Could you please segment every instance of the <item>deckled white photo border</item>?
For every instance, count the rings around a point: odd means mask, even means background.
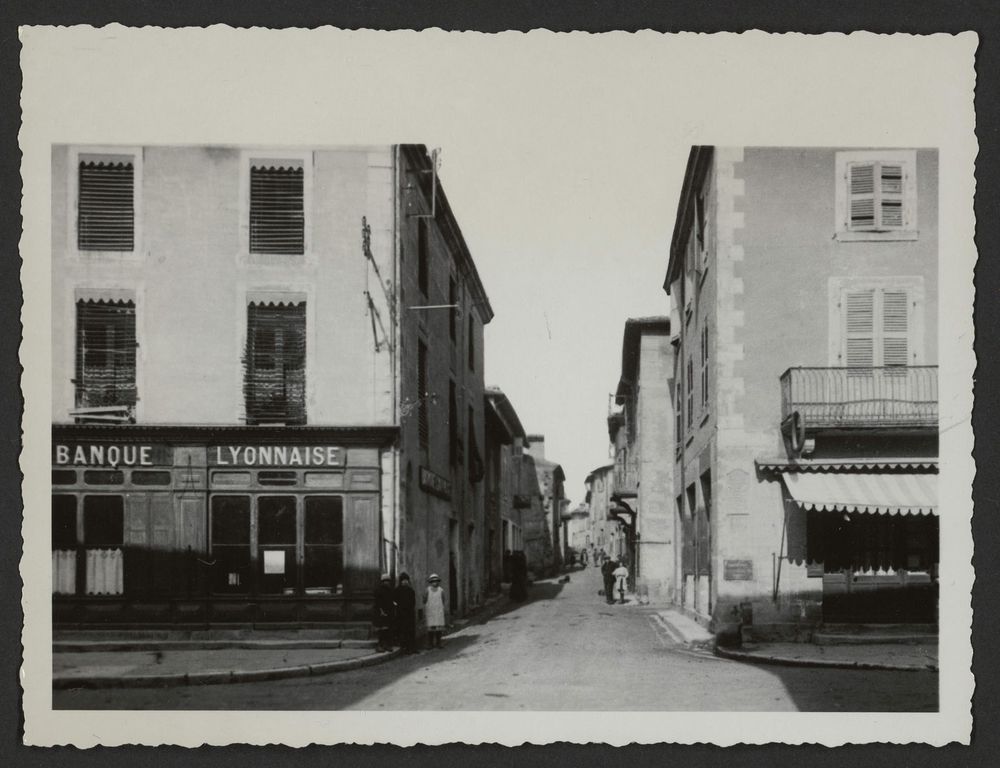
[[[21,461],[24,501],[24,660],[22,675],[26,743],[36,745],[282,743],[286,744],[499,742],[712,743],[968,743],[971,732],[971,538],[973,321],[975,116],[973,106],[977,35],[822,35],[609,33],[605,34],[393,32],[335,30],[133,29],[114,27],[22,27],[23,121],[21,133],[24,231],[22,240],[24,437]],[[506,99],[511,120],[532,119],[526,109],[545,109],[544,78],[531,77],[554,61],[574,63],[581,78],[609,74],[585,93],[599,110],[608,88],[633,89],[640,99],[630,119],[663,121],[663,142],[672,144],[937,147],[940,153],[940,497],[942,501],[940,631],[940,711],[936,713],[637,713],[417,712],[269,712],[264,728],[258,712],[52,711],[51,604],[48,529],[51,415],[50,266],[51,144],[363,144],[417,141],[447,148],[449,135],[475,129],[476,103],[449,104],[449,87],[460,80],[508,78],[517,88],[482,89],[482,100]],[[503,125],[483,132],[483,152],[504,139]],[[647,98],[650,83],[663,84],[657,98]],[[572,269],[562,294],[572,295]]]

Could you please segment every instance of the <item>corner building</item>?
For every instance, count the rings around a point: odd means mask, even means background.
[[[378,573],[408,571],[418,587],[430,572],[439,572],[449,589],[451,613],[462,613],[482,598],[486,577],[482,492],[483,390],[483,328],[493,313],[439,181],[433,158],[419,145],[336,148],[55,146],[52,153],[52,483],[53,620],[56,626],[259,624],[305,624],[367,620]]]
[[[938,158],[934,149],[722,148],[705,146],[691,149],[678,206],[665,285],[672,300],[675,432],[674,493],[680,544],[676,567],[676,602],[720,632],[808,639],[817,625],[843,623],[935,623],[939,525],[937,500],[938,430],[937,388]]]

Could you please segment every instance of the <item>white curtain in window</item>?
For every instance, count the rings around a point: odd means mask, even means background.
[[[72,550],[57,550],[52,552],[52,588],[54,594],[76,594],[76,552]]]
[[[123,593],[123,558],[121,549],[98,549],[86,551],[86,581],[88,594],[102,594],[117,595]]]

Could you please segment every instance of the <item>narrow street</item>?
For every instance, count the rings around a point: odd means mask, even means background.
[[[866,671],[759,666],[726,660],[676,645],[652,619],[652,609],[631,605],[607,605],[598,594],[600,579],[596,568],[572,572],[570,583],[542,582],[533,586],[530,601],[445,638],[445,648],[346,673],[269,682],[153,689],[55,690],[53,705],[56,709],[113,709],[488,710],[847,711],[934,711],[937,706],[937,673],[930,672]]]

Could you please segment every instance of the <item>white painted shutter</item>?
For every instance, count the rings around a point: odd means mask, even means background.
[[[906,366],[910,364],[909,336],[909,305],[908,296],[905,291],[886,291],[882,295],[882,366]]]
[[[875,208],[875,185],[876,163],[849,163],[847,171],[848,197],[848,229],[870,229],[876,227]]]
[[[903,174],[903,166],[899,163],[894,164],[880,163],[878,167],[880,185],[878,199],[879,220],[876,225],[881,229],[898,229],[904,227]]]
[[[859,291],[848,291],[844,298],[843,309],[845,321],[844,363],[848,368],[871,368],[875,363],[874,325],[875,309],[875,291],[870,289]]]

